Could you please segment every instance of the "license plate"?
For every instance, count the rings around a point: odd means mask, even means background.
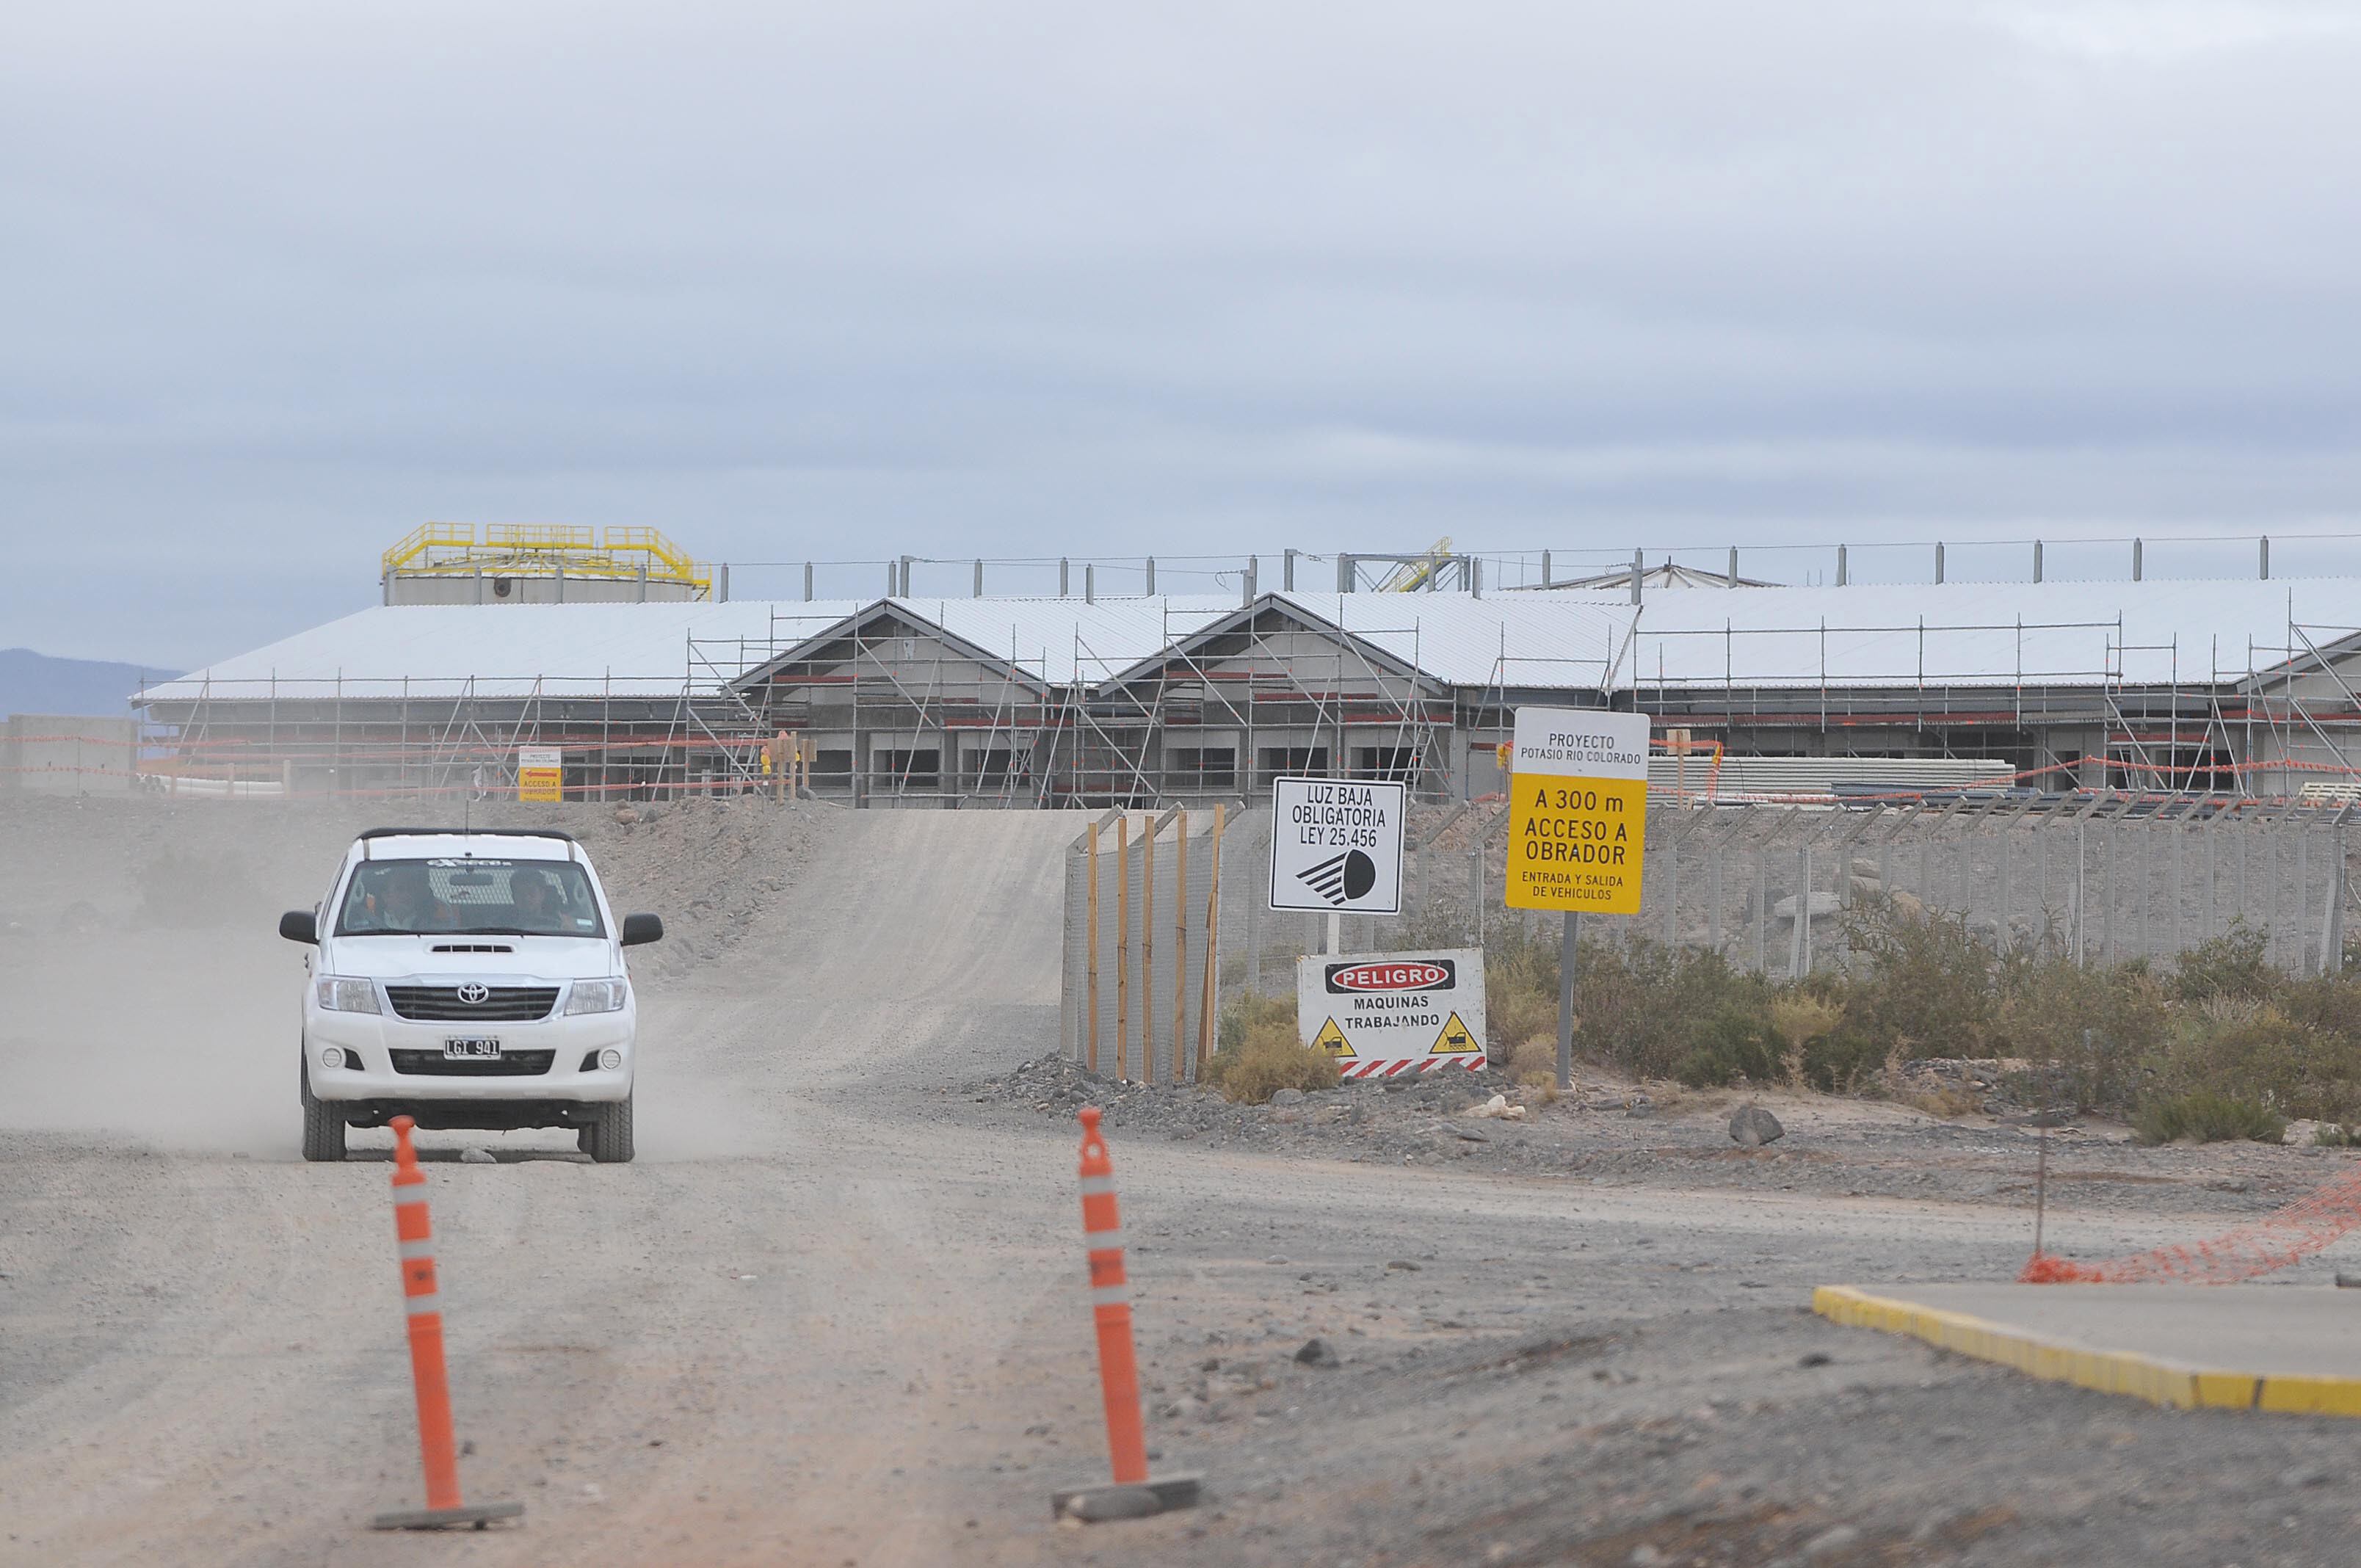
[[[501,1045],[498,1037],[445,1037],[443,1054],[446,1059],[498,1058],[501,1054]]]

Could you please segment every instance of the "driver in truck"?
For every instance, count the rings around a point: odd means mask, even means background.
[[[450,928],[456,922],[453,913],[434,894],[426,867],[412,863],[395,865],[387,872],[375,913],[380,929],[390,932],[423,933]]]

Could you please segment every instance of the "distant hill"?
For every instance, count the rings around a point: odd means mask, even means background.
[[[19,713],[128,717],[130,698],[144,680],[152,682],[178,673],[155,667],[100,661],[55,658],[21,648],[0,650],[0,716]]]

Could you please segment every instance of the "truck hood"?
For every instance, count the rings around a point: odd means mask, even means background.
[[[332,938],[321,972],[384,980],[490,979],[562,981],[603,978],[622,974],[623,968],[611,939],[537,936],[471,936],[446,934],[379,935]],[[509,951],[436,951],[453,947],[513,949]]]

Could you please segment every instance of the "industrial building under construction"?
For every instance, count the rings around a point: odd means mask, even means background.
[[[862,806],[1102,806],[1245,795],[1286,773],[1406,780],[1425,799],[1479,798],[1500,785],[1494,751],[1523,703],[1637,707],[1657,717],[1663,789],[1719,797],[1950,785],[2008,775],[2053,786],[2259,795],[2346,795],[2361,729],[2353,579],[1858,584],[1792,586],[1663,565],[1564,582],[1488,587],[1477,559],[1451,554],[1335,556],[1337,591],[1300,591],[1293,552],[1270,587],[1252,560],[1221,579],[1221,592],[1108,594],[1087,565],[1078,593],[988,595],[984,561],[962,597],[912,594],[910,558],[884,563],[887,592],[873,598],[730,599],[728,566],[701,565],[653,531],[434,525],[386,553],[381,605],[143,691],[146,785],[194,792],[390,793],[508,788],[520,748],[559,751],[567,796],[590,798],[759,786],[775,765],[819,796]]]

